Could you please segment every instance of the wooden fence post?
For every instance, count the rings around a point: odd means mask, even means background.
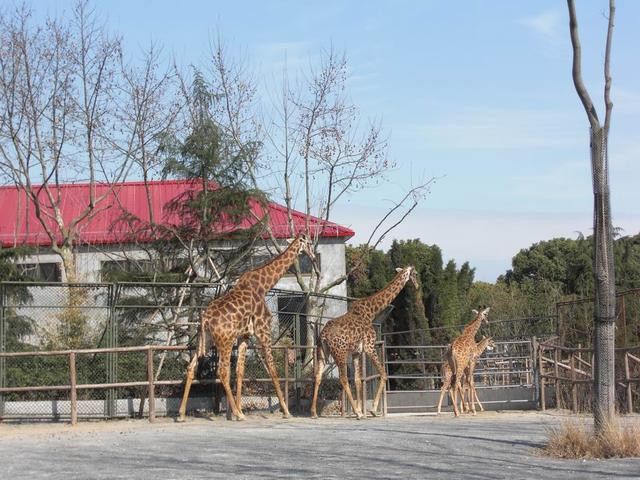
[[[148,394],[149,422],[155,422],[155,395],[154,372],[154,358],[153,360],[154,350],[151,348],[147,348],[147,370],[148,390]]]
[[[539,343],[538,362],[539,377],[540,391],[540,402],[541,410],[544,411],[546,410],[545,382],[543,366],[543,358],[544,350],[543,346]]]
[[[575,353],[571,351],[570,363],[570,367],[572,386],[572,407],[573,413],[577,413],[578,411],[577,386],[576,379],[576,374],[574,366],[574,361]]]
[[[73,351],[69,353],[69,358],[70,388],[70,405],[71,425],[73,426],[77,424],[77,391],[76,387],[77,383],[76,366],[76,355]]]
[[[554,351],[554,360],[555,368],[554,366],[555,380],[555,394],[556,406],[555,404],[556,409],[560,409],[560,393],[559,370],[559,350],[557,346],[555,346]]]
[[[627,411],[629,414],[633,413],[633,404],[632,391],[630,379],[629,356],[629,352],[625,351],[624,359],[625,377],[626,382],[627,404]]]

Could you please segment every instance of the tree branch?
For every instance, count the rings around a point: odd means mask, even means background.
[[[580,99],[583,105],[590,123],[592,130],[597,130],[600,126],[598,116],[592,101],[582,79],[581,62],[581,46],[579,38],[577,19],[574,0],[567,0],[570,20],[570,34],[573,52],[572,75],[575,88]]]
[[[607,34],[605,51],[604,68],[605,83],[604,90],[604,98],[606,111],[604,125],[605,135],[608,133],[610,125],[611,115],[613,104],[610,95],[611,85],[610,64],[611,48],[614,24],[615,8],[615,0],[610,0],[609,5],[609,13]]]

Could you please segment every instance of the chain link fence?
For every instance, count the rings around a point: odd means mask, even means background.
[[[152,284],[130,283],[78,284],[46,283],[0,283],[0,419],[63,419],[71,417],[71,392],[75,391],[78,418],[108,418],[149,415],[149,381],[154,384],[155,414],[170,415],[177,412],[187,365],[195,350],[200,314],[211,300],[226,291],[227,286],[219,284]],[[303,413],[307,408],[312,394],[315,339],[325,321],[346,312],[348,299],[330,295],[310,295],[294,291],[272,290],[265,299],[273,314],[272,333],[275,360],[282,387],[289,392],[288,400],[293,412]],[[247,353],[242,406],[244,410],[277,410],[279,406],[273,385],[256,346],[251,344]],[[224,394],[215,377],[217,358],[215,349],[208,348],[208,354],[200,361],[187,410],[194,414],[218,413],[225,410]],[[328,412],[341,410],[341,391],[334,367],[330,365],[319,396],[326,401]],[[235,386],[236,354],[234,350],[231,385]],[[75,388],[70,384],[73,370]],[[73,353],[73,368],[69,357]]]

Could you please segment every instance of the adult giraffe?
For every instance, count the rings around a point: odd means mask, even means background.
[[[319,336],[318,360],[316,365],[314,389],[311,410],[311,418],[317,418],[316,406],[318,393],[326,361],[329,353],[334,358],[339,370],[339,380],[356,415],[360,419],[364,417],[359,406],[354,401],[347,377],[347,359],[350,352],[353,356],[357,397],[359,401],[361,397],[360,372],[360,356],[363,352],[367,354],[378,370],[380,379],[371,412],[375,414],[387,376],[384,367],[380,361],[375,350],[376,333],[372,325],[376,315],[389,305],[410,279],[417,289],[418,283],[414,266],[395,269],[398,272],[394,278],[385,288],[371,296],[353,301],[350,305],[346,314],[331,320],[324,326]]]
[[[245,419],[240,403],[248,338],[253,334],[257,337],[261,347],[265,364],[274,385],[284,419],[289,416],[288,408],[284,400],[273,358],[271,346],[271,314],[265,302],[265,295],[280,279],[303,250],[306,254],[315,259],[310,242],[306,235],[300,233],[283,252],[262,266],[244,273],[230,290],[226,294],[211,301],[201,316],[198,348],[188,367],[183,396],[179,410],[179,421],[184,421],[189,393],[199,358],[204,355],[204,334],[209,333],[218,352],[217,374],[226,393],[228,405],[238,420]],[[230,386],[230,359],[233,346],[239,338],[237,369],[236,400]]]

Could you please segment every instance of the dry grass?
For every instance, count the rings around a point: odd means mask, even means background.
[[[606,426],[601,434],[595,434],[592,427],[575,421],[565,421],[558,427],[549,428],[549,439],[547,445],[542,449],[542,453],[549,456],[568,459],[589,458],[613,458],[640,457],[640,423],[636,422],[623,426],[616,422]]]

